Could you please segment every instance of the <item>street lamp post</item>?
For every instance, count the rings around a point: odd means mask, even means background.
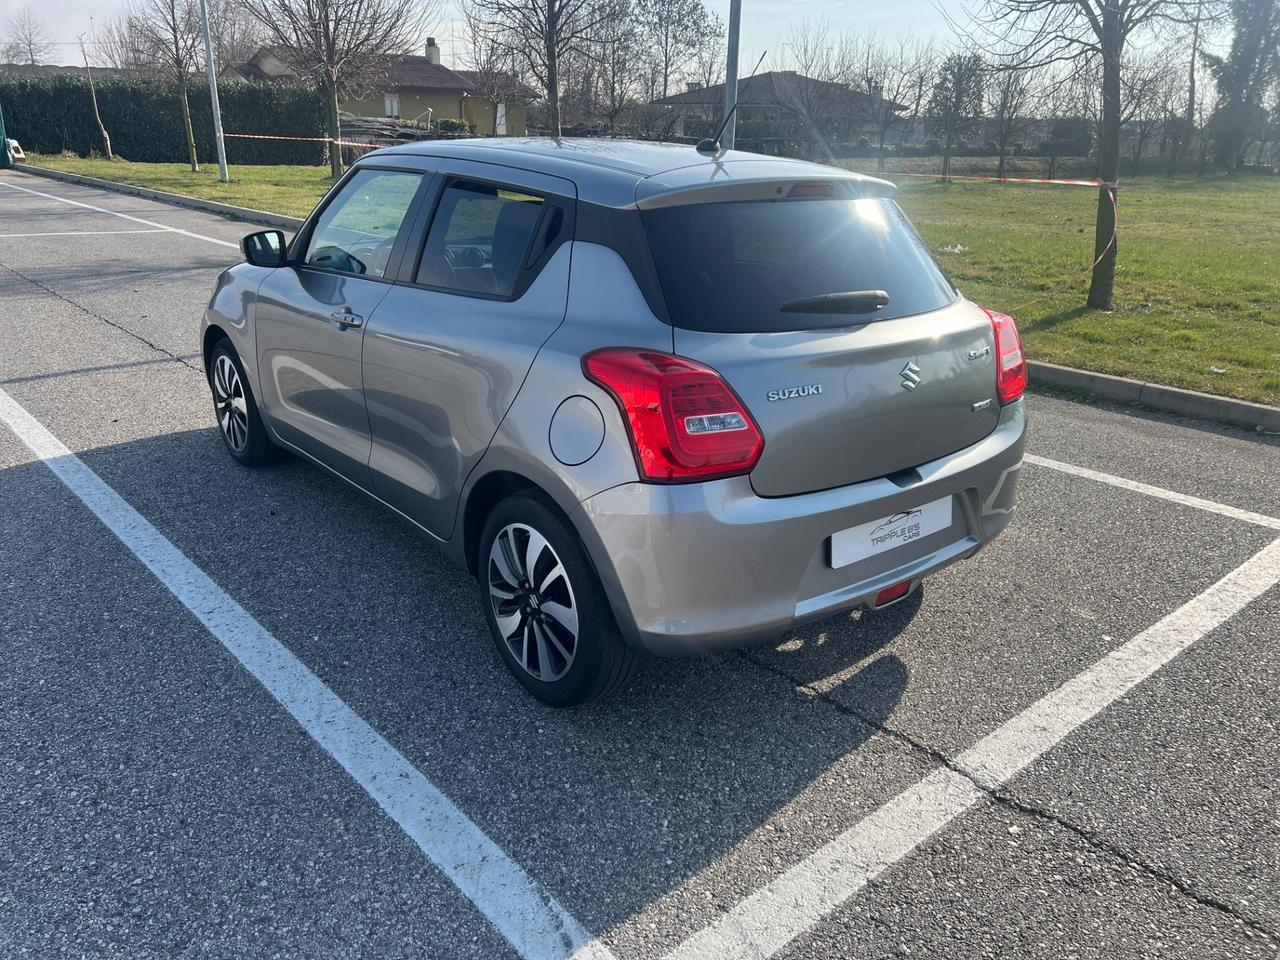
[[[213,56],[209,21],[206,0],[200,0],[200,8],[203,30],[206,61],[211,99],[214,130],[219,166],[219,181],[227,184],[229,180],[220,112],[220,105],[217,87],[216,70]]]
[[[731,0],[730,6],[725,91],[725,112],[726,124],[719,141],[723,150],[733,149],[735,142],[736,118],[734,111],[737,102],[738,84],[738,61],[741,8],[741,0]]]

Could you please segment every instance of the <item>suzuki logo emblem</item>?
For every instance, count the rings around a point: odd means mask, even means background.
[[[900,372],[902,378],[901,385],[906,390],[913,390],[921,383],[920,368],[913,362],[908,362]]]

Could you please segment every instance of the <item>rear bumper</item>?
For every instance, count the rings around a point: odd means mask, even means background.
[[[896,482],[883,478],[810,494],[776,498],[757,497],[746,476],[688,485],[622,484],[582,501],[572,517],[610,598],[620,629],[629,641],[659,655],[697,654],[769,641],[798,624],[872,602],[880,590],[908,579],[917,580],[975,552],[1007,526],[1014,510],[1025,435],[1025,398],[1003,409],[998,427],[979,443],[917,468],[919,480]],[[953,498],[952,526],[894,549],[833,570],[828,561],[831,534],[947,497]]]

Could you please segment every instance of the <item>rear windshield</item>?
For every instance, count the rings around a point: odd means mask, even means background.
[[[941,308],[958,296],[895,201],[870,197],[866,199],[808,199],[741,201],[673,206],[643,211],[642,218],[672,324],[683,329],[717,332],[762,332],[837,327],[919,314]],[[878,289],[890,295],[888,304],[870,313],[782,312],[782,305],[820,295]]]

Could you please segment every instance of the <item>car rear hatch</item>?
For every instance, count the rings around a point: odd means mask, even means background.
[[[674,352],[714,367],[742,398],[765,436],[764,451],[750,476],[759,496],[788,496],[898,473],[971,445],[993,431],[999,421],[993,329],[987,313],[959,297],[893,199],[869,193],[857,180],[777,181],[764,189],[697,190],[696,196],[659,195],[641,203],[643,220],[674,333]]]

